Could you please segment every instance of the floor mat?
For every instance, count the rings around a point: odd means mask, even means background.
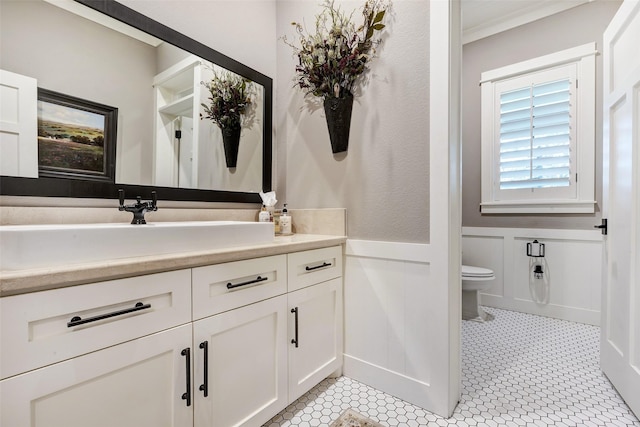
[[[358,413],[351,409],[347,409],[335,422],[331,423],[331,427],[382,427],[382,425]]]

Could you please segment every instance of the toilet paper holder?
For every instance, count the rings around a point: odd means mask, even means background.
[[[526,252],[527,252],[527,256],[532,257],[540,258],[545,256],[545,247],[544,243],[539,243],[537,239],[532,242],[528,242]]]

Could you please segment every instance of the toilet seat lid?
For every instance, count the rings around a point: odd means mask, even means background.
[[[462,277],[472,277],[485,278],[494,276],[494,272],[490,269],[479,267],[474,266],[462,265]]]

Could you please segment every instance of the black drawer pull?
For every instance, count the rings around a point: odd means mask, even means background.
[[[116,311],[83,319],[79,316],[75,316],[67,323],[67,327],[72,327],[109,318],[151,308],[151,304],[144,304],[141,302],[137,302],[134,307],[126,309]]]
[[[322,268],[327,267],[333,265],[330,263],[323,262],[321,265],[311,267],[307,266],[305,268],[306,271],[311,271]]]
[[[199,349],[203,349],[204,353],[203,355],[204,361],[203,365],[204,369],[203,382],[199,387],[199,391],[203,391],[204,398],[208,396],[208,341],[204,341],[199,344]]]
[[[181,399],[186,401],[186,407],[191,406],[191,381],[190,348],[186,348],[181,351],[181,355],[185,357],[186,379],[186,392],[182,394]]]
[[[231,289],[252,284],[257,283],[268,280],[268,278],[259,276],[256,279],[245,282],[234,284],[233,285],[230,281],[226,284],[227,289]]]

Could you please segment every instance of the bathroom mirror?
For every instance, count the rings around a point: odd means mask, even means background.
[[[79,0],[65,2],[23,1],[2,0],[2,35],[3,69],[37,79],[39,88],[114,107],[118,111],[116,148],[115,183],[88,179],[69,179],[54,177],[29,178],[12,176],[1,176],[0,193],[6,195],[101,198],[118,198],[117,188],[123,188],[129,197],[140,195],[146,199],[154,188],[161,200],[237,202],[260,203],[259,191],[269,191],[271,187],[272,79],[115,1]],[[211,120],[204,118],[201,103],[208,103],[209,92],[202,82],[209,82],[213,75],[222,73],[250,80],[250,102],[242,119],[242,127],[236,165],[231,167],[226,159],[221,129]],[[65,8],[78,9],[71,12]]]

